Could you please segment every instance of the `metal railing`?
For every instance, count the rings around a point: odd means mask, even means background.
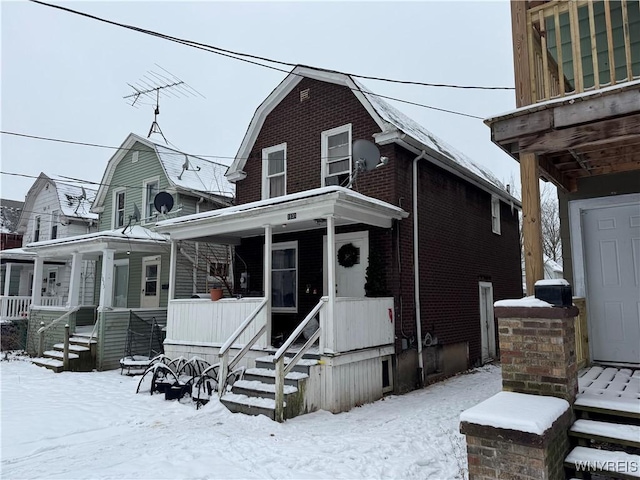
[[[275,371],[275,420],[281,423],[284,419],[284,385],[286,375],[290,372],[309,349],[320,337],[321,331],[320,327],[311,335],[303,346],[289,362],[285,365],[285,354],[290,347],[312,320],[328,302],[328,297],[324,296],[292,333],[274,355]]]
[[[633,32],[640,32],[640,7],[638,1],[580,0],[560,1],[554,0],[527,10],[527,31],[532,100],[535,103],[558,97],[602,88],[640,78],[640,66],[636,50],[640,49],[640,36]]]
[[[267,327],[266,322],[245,345],[237,355],[230,362],[229,357],[229,352],[232,346],[245,331],[258,315],[263,308],[267,305],[267,298],[265,297],[256,308],[243,322],[227,340],[220,349],[219,354],[219,359],[220,367],[218,371],[218,393],[221,398],[226,389],[226,381],[228,372],[233,370],[238,363],[250,349],[266,331]]]

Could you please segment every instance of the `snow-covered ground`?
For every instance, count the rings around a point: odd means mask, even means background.
[[[1,479],[49,478],[54,479],[140,479],[144,478],[249,479],[267,478],[290,479],[446,479],[463,478],[466,462],[464,437],[458,433],[459,413],[501,390],[500,369],[494,366],[487,366],[405,395],[395,396],[336,415],[321,411],[278,424],[266,418],[232,414],[216,400],[197,411],[190,402],[165,401],[162,395],[135,394],[139,377],[121,376],[118,371],[98,373],[54,373],[24,361],[0,361],[1,387]]]

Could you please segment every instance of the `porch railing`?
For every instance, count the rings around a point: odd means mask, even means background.
[[[233,370],[238,363],[250,349],[267,330],[267,326],[266,321],[248,341],[236,356],[230,362],[229,357],[230,350],[233,345],[254,321],[262,310],[267,304],[267,298],[265,297],[254,310],[225,342],[219,351],[220,367],[218,373],[219,396],[221,397],[224,393],[226,388],[226,381],[228,372]]]
[[[532,99],[534,103],[571,94],[594,90],[640,78],[640,35],[634,32],[640,31],[640,5],[638,1],[581,0],[551,1],[527,10],[527,31]]]
[[[0,318],[5,319],[16,319],[25,318],[28,314],[29,307],[31,303],[31,296],[2,296],[0,299]]]
[[[315,342],[319,339],[321,332],[320,327],[312,334],[303,346],[289,362],[285,365],[284,361],[286,352],[309,324],[327,303],[328,297],[324,296],[299,325],[278,350],[275,354],[273,361],[275,364],[275,420],[281,423],[284,419],[284,385],[286,376]]]
[[[44,325],[44,322],[41,322],[41,327],[37,330],[38,336],[38,356],[42,358],[44,351],[44,338],[46,331],[59,324],[64,320],[68,318],[74,313],[78,311],[82,307],[78,306],[73,308],[51,322],[47,325]]]
[[[63,298],[59,296],[43,296],[42,298],[41,296],[40,306],[62,306],[63,304]]]

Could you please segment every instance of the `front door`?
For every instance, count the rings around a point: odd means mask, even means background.
[[[368,264],[369,250],[368,231],[336,234],[335,250],[336,254],[335,262],[336,280],[336,295],[339,297],[350,297],[361,298],[365,296],[366,271]],[[327,265],[326,235],[324,241],[324,265]],[[327,286],[326,269],[324,275],[324,291],[326,295],[328,291]]]
[[[160,303],[160,271],[161,261],[160,256],[155,256],[151,257],[144,257],[142,260],[142,287],[141,300],[140,304],[141,308],[158,308]]]
[[[584,249],[585,275],[589,337],[593,361],[640,364],[640,205],[632,204],[588,209],[581,212]]]
[[[495,326],[495,321],[493,307],[493,292],[492,283],[488,282],[479,282],[480,312],[481,346],[481,355],[483,364],[491,360],[495,359],[496,355]]]

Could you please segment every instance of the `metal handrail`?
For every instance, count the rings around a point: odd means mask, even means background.
[[[244,332],[257,316],[267,303],[267,298],[265,297],[252,312],[225,342],[218,353],[220,361],[220,367],[218,373],[218,391],[220,398],[225,391],[226,379],[228,371],[233,368],[266,331],[266,325],[262,326],[259,330],[234,358],[230,363],[229,360],[229,351],[233,345]]]
[[[305,318],[277,351],[274,356],[273,361],[276,367],[275,382],[275,419],[279,422],[283,422],[284,412],[284,385],[285,377],[295,366],[303,356],[318,339],[321,333],[320,327],[314,332],[303,346],[289,362],[286,366],[284,365],[285,354],[288,349],[308,325],[311,320],[315,317],[326,304],[328,301],[328,296],[323,296],[315,307],[309,313]]]

